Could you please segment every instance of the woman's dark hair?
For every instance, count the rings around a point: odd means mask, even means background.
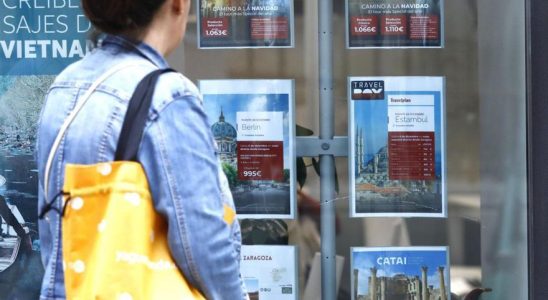
[[[82,6],[86,15],[96,28],[103,32],[115,34],[129,30],[137,29],[145,27],[150,24],[154,16],[165,0],[82,0]]]

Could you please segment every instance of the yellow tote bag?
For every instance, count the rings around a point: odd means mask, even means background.
[[[146,176],[140,164],[135,162],[122,161],[92,165],[67,165],[65,169],[65,180],[63,191],[68,194],[62,224],[63,256],[65,267],[65,283],[67,299],[118,299],[122,300],[153,299],[203,299],[199,292],[188,284],[171,257],[167,240],[167,225],[164,219],[155,212],[149,190]]]
[[[71,300],[106,299],[128,300],[151,299],[205,299],[199,291],[188,283],[176,265],[170,253],[167,238],[167,223],[154,209],[145,172],[140,163],[136,162],[137,152],[157,79],[161,74],[173,70],[156,70],[145,77],[138,85],[129,104],[117,148],[115,161],[88,165],[66,164],[63,190],[62,233],[66,296]],[[56,150],[66,130],[95,88],[109,76],[127,66],[120,66],[109,71],[94,83],[64,123],[55,141],[46,164],[45,181],[47,188],[49,174]]]

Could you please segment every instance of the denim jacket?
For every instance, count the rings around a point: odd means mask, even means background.
[[[206,116],[202,108],[201,97],[195,85],[179,73],[168,73],[161,76],[157,84],[138,157],[147,174],[155,208],[168,222],[169,227],[168,234],[169,246],[176,263],[189,282],[202,291],[206,299],[240,299],[247,298],[240,274],[240,229],[237,221],[229,225],[223,220],[223,205],[228,204],[234,208],[226,179],[219,165],[215,150],[215,145]],[[111,76],[98,87],[69,128],[56,153],[50,175],[47,202],[56,197],[63,185],[64,167],[66,163],[91,164],[113,160],[118,139],[128,102],[138,82],[153,69],[169,67],[163,57],[151,47],[143,43],[135,43],[118,36],[107,36],[97,48],[80,61],[66,68],[57,78],[47,93],[38,128],[37,156],[39,175],[39,212],[47,205],[44,195],[44,175],[46,161],[54,140],[63,122],[79,99],[96,79],[108,70],[122,63],[136,63]],[[39,221],[42,260],[46,270],[41,289],[41,299],[65,299],[64,279],[61,238],[61,221],[58,213],[50,211],[44,219]],[[61,201],[59,196],[54,205],[60,210]]]

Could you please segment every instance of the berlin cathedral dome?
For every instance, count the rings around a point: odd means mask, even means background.
[[[222,109],[218,122],[214,123],[211,127],[212,133],[217,144],[218,150],[219,155],[222,161],[233,162],[235,161],[236,153],[237,132],[233,125],[225,121],[225,119]]]

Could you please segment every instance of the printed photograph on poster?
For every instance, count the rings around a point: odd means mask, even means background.
[[[449,256],[448,247],[386,247],[370,248],[352,247],[351,252],[351,291],[353,300],[368,299],[435,299],[446,300],[450,299]]]
[[[354,217],[374,216],[425,217],[446,217],[445,156],[444,77],[350,77],[348,81],[350,153],[349,162],[350,193],[351,197],[350,214]]]
[[[288,48],[294,46],[294,15],[293,0],[199,0],[197,11],[198,20],[197,24],[199,48]]]
[[[241,273],[247,289],[248,295],[250,300],[281,300],[298,299],[298,282],[297,251],[295,246],[255,246],[243,245],[241,253]]]
[[[442,48],[444,44],[444,27],[443,0],[385,0],[381,1],[373,0],[346,0],[346,28],[347,48]]]
[[[217,152],[231,189],[239,218],[293,218],[295,214],[295,160],[294,155],[293,80],[201,80],[199,84],[204,100],[204,108],[210,122],[213,135],[218,148]]]
[[[38,194],[38,172],[34,155],[36,140],[37,123],[45,94],[56,77],[48,75],[38,76],[0,76],[0,295],[10,295],[8,299],[32,299],[39,296],[40,283],[44,272],[40,257],[40,244],[38,232],[37,202]]]
[[[40,1],[0,1],[0,95],[0,299],[38,299],[44,270],[40,254],[41,246],[38,234],[38,171],[34,155],[38,119],[45,95],[57,74],[67,66],[83,57],[92,48],[86,36],[91,29],[91,24],[85,17],[82,11],[80,1]]]

